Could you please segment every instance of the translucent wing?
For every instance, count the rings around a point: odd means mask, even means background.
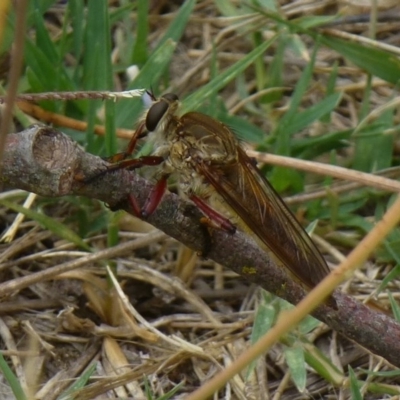
[[[238,162],[234,165],[227,168],[211,166],[207,162],[201,161],[197,165],[196,169],[226,202],[263,244],[267,246],[292,274],[301,282],[310,288],[318,284],[330,272],[327,264],[311,239],[285,204],[269,183],[261,174],[247,154],[238,145]]]

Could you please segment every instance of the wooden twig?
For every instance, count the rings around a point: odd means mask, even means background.
[[[67,136],[51,128],[40,126],[33,126],[26,131],[8,136],[3,167],[2,180],[7,187],[24,189],[45,196],[55,197],[69,195],[81,195],[107,202],[112,209],[123,209],[130,212],[127,196],[131,192],[142,205],[153,185],[132,171],[120,170],[104,173],[108,164],[100,158],[87,153]],[[335,296],[338,307],[336,311],[323,304],[315,311],[314,315],[333,329],[400,367],[400,325],[388,316],[371,309],[342,293],[336,291]],[[296,305],[304,295],[302,287],[290,280],[269,256],[246,234],[239,232],[233,235],[217,230],[213,236],[212,244],[207,257],[233,270],[249,281],[257,284]],[[167,192],[160,206],[147,221],[194,250],[202,251],[209,241],[199,223],[200,213],[196,208],[173,194]],[[0,284],[0,292],[3,296],[13,294],[24,288],[26,284],[23,278],[15,278],[11,286],[8,281]]]

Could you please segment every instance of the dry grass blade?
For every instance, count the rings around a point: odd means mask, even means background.
[[[128,318],[134,318],[140,322],[140,323],[157,337],[177,349],[184,352],[188,352],[192,353],[196,355],[204,355],[202,349],[187,342],[181,341],[183,340],[177,341],[176,339],[168,337],[148,323],[144,318],[140,316],[129,301],[123,292],[118,282],[110,269],[108,267],[108,273],[117,291],[119,297],[125,309],[126,314]]]

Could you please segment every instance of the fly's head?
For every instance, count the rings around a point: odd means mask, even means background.
[[[145,126],[148,132],[163,131],[166,136],[169,133],[167,128],[169,123],[174,116],[176,111],[179,106],[179,99],[177,95],[172,93],[167,93],[162,96],[153,103],[149,109],[146,115],[145,120]]]

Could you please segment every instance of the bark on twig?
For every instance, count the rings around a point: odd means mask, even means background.
[[[98,175],[106,169],[106,161],[85,152],[67,136],[51,128],[38,126],[33,126],[26,131],[8,136],[3,167],[2,181],[8,187],[24,189],[45,196],[54,197],[68,195],[80,195],[98,199],[109,204],[112,208],[130,210],[126,198],[131,192],[142,205],[153,185],[131,171],[120,170]],[[339,309],[334,310],[325,305],[320,306],[313,314],[333,329],[400,367],[400,325],[388,316],[368,308],[347,295],[338,292],[334,295]],[[285,274],[265,252],[261,250],[253,240],[241,232],[232,235],[216,230],[208,257],[236,272],[249,281],[257,284],[294,304],[304,296],[304,291],[299,285],[287,278]],[[185,202],[175,195],[167,192],[158,210],[147,220],[153,225],[194,250],[201,251],[208,245],[207,237],[199,223],[200,213],[194,206]],[[4,283],[0,287],[1,296],[9,294]],[[80,178],[98,176],[84,184]]]

